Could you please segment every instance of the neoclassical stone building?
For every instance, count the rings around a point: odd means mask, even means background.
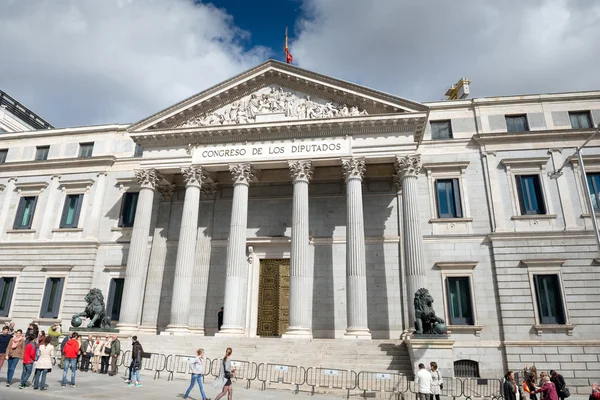
[[[449,323],[452,358],[473,375],[499,376],[505,368],[521,369],[524,363],[561,370],[572,386],[587,386],[598,373],[600,342],[595,331],[600,319],[600,263],[579,163],[572,151],[590,137],[600,120],[600,92],[484,98],[420,104],[274,61],[269,61],[132,125],[112,125],[6,133],[0,135],[0,151],[6,154],[0,166],[0,269],[3,318],[27,322],[33,319],[46,326],[56,319],[68,320],[83,307],[83,297],[92,286],[104,291],[109,313],[121,332],[160,334],[165,341],[172,335],[202,335],[218,337],[386,340],[401,344],[413,327],[413,294],[422,286],[432,291],[435,311]],[[594,208],[600,192],[600,150],[597,138],[583,150]],[[225,308],[222,330],[217,333],[217,312]],[[562,176],[548,175],[561,167]]]

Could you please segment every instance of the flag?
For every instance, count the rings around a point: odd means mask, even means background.
[[[284,50],[286,58],[286,63],[288,64],[292,63],[293,59],[293,58],[290,52],[289,53],[288,42],[288,28],[286,27],[285,43]]]
[[[530,394],[531,392],[527,383],[524,379],[523,381],[522,384],[523,389],[525,392]]]

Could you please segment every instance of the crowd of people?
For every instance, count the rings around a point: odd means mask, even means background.
[[[86,339],[73,330],[63,335],[61,323],[57,323],[51,326],[47,334],[34,323],[30,323],[25,333],[20,329],[15,329],[15,324],[12,322],[2,328],[0,336],[0,371],[6,361],[7,367],[7,387],[12,386],[16,367],[22,360],[22,371],[19,384],[19,389],[24,389],[30,386],[34,389],[47,390],[46,377],[56,365],[63,370],[62,387],[67,386],[68,371],[71,370],[70,387],[76,387],[76,371],[89,372],[113,376],[118,373],[117,361],[121,350],[121,343],[116,335],[103,337],[89,335]],[[132,336],[132,359],[129,370],[130,376],[126,382],[131,386],[141,387],[140,373],[143,349],[136,336]],[[61,336],[65,337],[60,341]]]

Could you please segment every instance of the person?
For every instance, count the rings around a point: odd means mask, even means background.
[[[600,398],[600,388],[597,383],[593,383],[595,384],[592,384],[592,392],[589,397],[589,400],[599,400]]]
[[[550,377],[546,374],[542,372],[541,384],[542,387],[534,391],[537,393],[544,393],[544,400],[559,400],[557,392],[555,385],[551,382]]]
[[[72,336],[72,332],[69,332],[63,339],[61,343],[61,360],[59,366],[60,368],[64,368],[65,363],[65,359],[64,350],[65,346]]]
[[[516,383],[514,373],[513,371],[508,371],[504,377],[503,392],[504,400],[519,400],[522,398],[520,388],[518,384]]]
[[[93,352],[94,340],[92,336],[93,335],[89,335],[87,340],[83,341],[82,346],[82,362],[80,367],[81,371],[85,372],[89,371],[90,364],[93,357]]]
[[[568,397],[570,397],[565,395],[566,384],[564,379],[562,375],[557,373],[555,370],[551,370],[550,373],[550,379],[552,383],[554,383],[558,395],[561,400],[563,400]]]
[[[39,329],[38,325],[32,322],[33,323],[29,324],[25,334],[25,344],[26,346],[29,342],[32,334],[37,347],[38,341],[37,343],[39,333]]]
[[[7,383],[6,385],[7,387],[11,385],[15,370],[19,360],[23,358],[24,346],[24,338],[22,335],[22,330],[18,329],[15,333],[8,345],[6,354],[5,358],[8,362]]]
[[[10,322],[9,325],[9,334],[12,336],[14,336],[15,332],[15,322]]]
[[[429,400],[431,394],[432,374],[425,369],[425,365],[421,362],[419,365],[419,370],[416,375],[415,383],[415,387],[418,391],[418,400]]]
[[[26,384],[30,377],[32,372],[33,364],[35,362],[37,355],[36,334],[34,330],[30,330],[30,334],[27,339],[23,354],[23,362],[21,380],[20,384],[19,389],[23,389],[26,388]]]
[[[183,398],[187,399],[196,382],[198,384],[202,398],[203,400],[207,400],[204,390],[203,383],[203,375],[204,357],[203,359],[204,350],[201,348],[197,350],[197,357],[188,360],[188,363],[192,372],[191,377],[191,382]]]
[[[9,332],[9,327],[5,325],[2,329],[2,333],[0,336],[0,370],[1,370],[5,360],[7,349],[9,343],[12,338],[12,336]]]
[[[46,336],[43,342],[40,346],[38,350],[38,358],[36,364],[36,369],[34,375],[33,385],[33,389],[37,390],[38,388],[41,390],[46,390],[45,385],[47,372],[51,371],[52,367],[52,360],[55,354],[55,347],[51,344],[52,340],[51,336]]]
[[[436,362],[430,362],[430,373],[432,378],[431,385],[431,400],[436,400],[440,400],[440,396],[443,385],[443,381],[442,377],[440,373]]]
[[[117,336],[113,334],[112,339],[112,343],[110,355],[111,363],[111,369],[109,375],[109,376],[113,376],[117,374],[118,372],[118,368],[117,363],[121,350],[120,345],[120,341],[119,341]]]
[[[231,379],[235,374],[235,368],[232,368],[230,359],[232,352],[232,348],[227,348],[224,357],[222,361],[223,367],[223,376],[225,379],[225,383],[220,394],[214,399],[219,400],[226,394],[228,395],[228,400],[232,400],[232,394],[233,396],[232,387],[232,383]]]
[[[129,380],[124,382],[130,386],[142,387],[141,380],[140,373],[142,362],[143,347],[138,341],[137,336],[132,336],[132,350],[131,361],[129,369]],[[133,379],[135,376],[135,382]]]
[[[534,366],[527,368],[527,365],[525,365],[524,372],[524,383],[527,387],[530,399],[531,400],[537,400],[537,396],[535,392],[537,388],[536,383],[537,385],[538,376],[536,367]]]
[[[104,342],[99,335],[95,338],[93,353],[94,357],[93,372],[99,373],[100,371],[100,367],[101,357],[103,353]]]
[[[46,334],[44,330],[43,330],[39,333],[37,341],[38,345],[38,346],[44,343],[44,339],[45,341]]]
[[[100,374],[107,374],[108,372],[108,368],[112,344],[108,335],[105,339],[104,344],[102,349],[101,360],[101,365]]]
[[[221,307],[220,311],[218,313],[218,330],[220,331],[223,324],[224,307]]]
[[[62,334],[62,326],[61,324],[57,322],[57,323],[53,324],[48,331],[48,336],[51,337],[51,344],[53,345],[54,349],[57,349],[59,345],[59,338]]]
[[[72,332],[70,339],[67,342],[64,347],[63,353],[65,357],[64,369],[63,371],[62,386],[65,387],[66,386],[67,376],[69,368],[71,368],[71,387],[77,387],[75,382],[77,365],[76,364],[77,355],[79,350],[79,343],[77,340],[78,336],[79,336],[77,332]]]

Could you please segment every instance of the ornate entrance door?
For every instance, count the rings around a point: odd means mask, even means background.
[[[258,309],[258,322],[257,335],[265,337],[281,336],[286,330],[289,324],[289,293],[290,259],[267,259],[260,262],[259,296]]]

